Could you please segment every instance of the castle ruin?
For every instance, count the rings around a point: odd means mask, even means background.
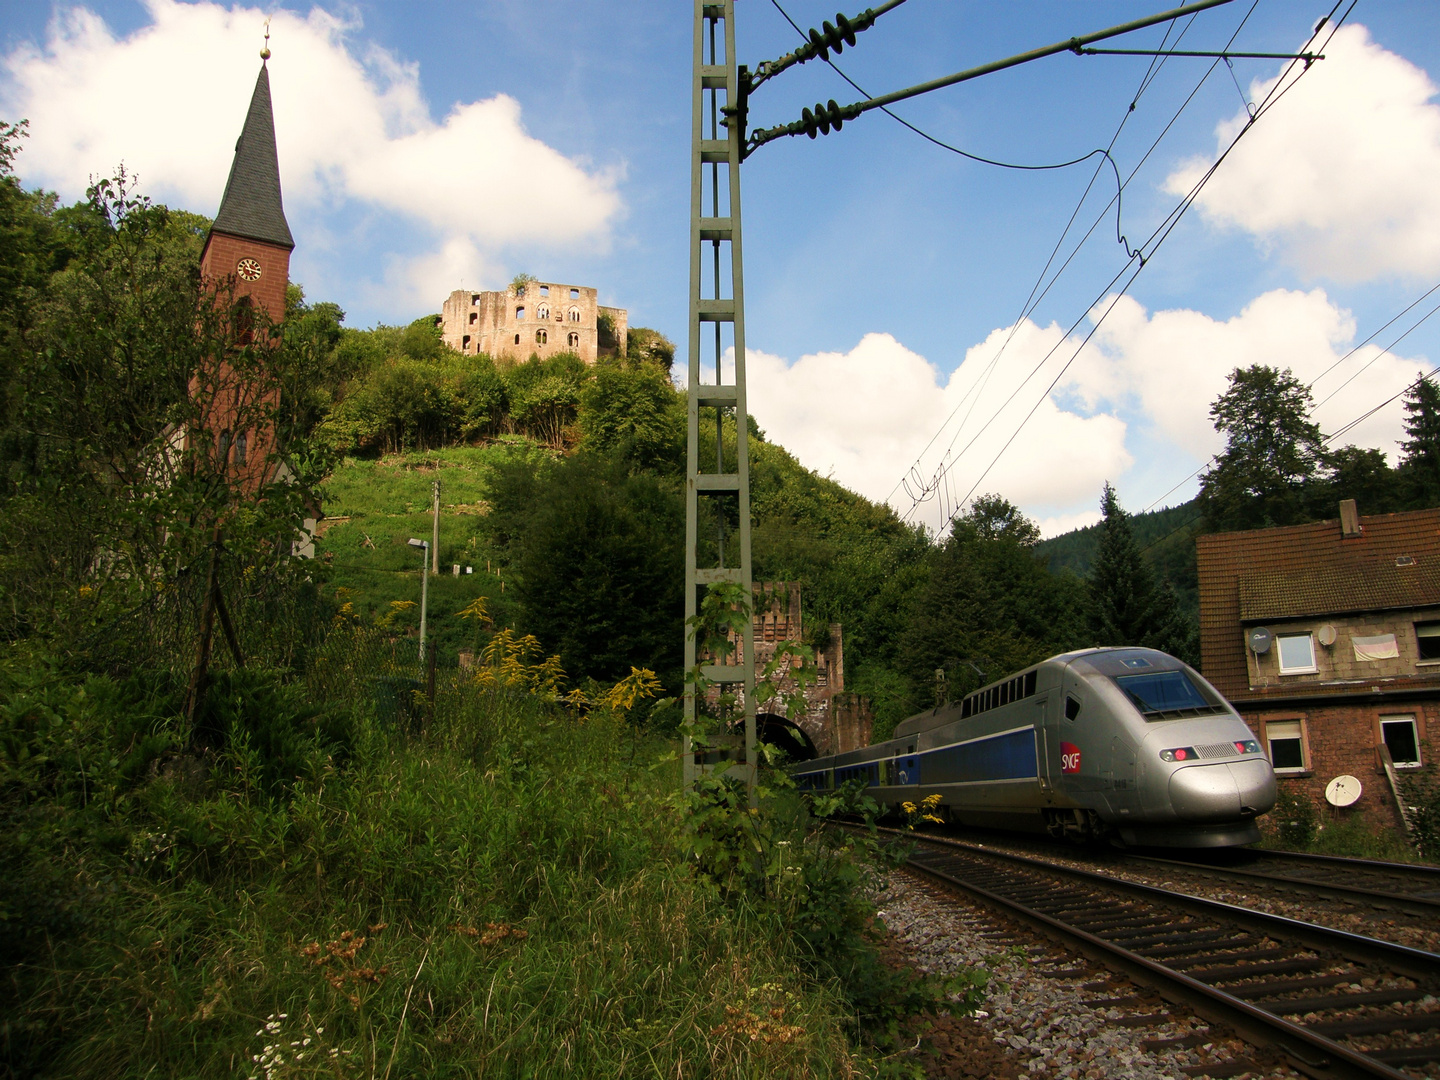
[[[488,354],[492,359],[527,360],[532,356],[543,358],[571,352],[590,365],[603,355],[625,355],[628,342],[628,317],[626,309],[599,306],[596,288],[538,281],[520,282],[506,290],[475,292],[455,290],[444,303],[440,320],[444,344],[466,355]]]

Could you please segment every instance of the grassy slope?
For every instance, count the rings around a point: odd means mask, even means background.
[[[326,524],[316,552],[333,566],[333,582],[358,613],[368,618],[388,614],[394,601],[412,601],[418,606],[394,613],[392,623],[418,636],[421,553],[407,544],[408,538],[432,538],[432,482],[441,481],[440,559],[443,572],[429,581],[429,633],[444,657],[474,644],[472,629],[454,616],[477,597],[485,597],[492,616],[504,624],[509,609],[502,575],[484,529],[487,467],[516,456],[544,453],[529,442],[519,439],[492,445],[390,455],[378,460],[347,459],[324,486]],[[455,563],[462,566],[461,577],[452,576]],[[464,574],[466,564],[474,573]]]
[[[340,632],[313,666],[309,695],[360,706],[355,750],[347,763],[316,751],[294,788],[281,798],[255,786],[252,755],[233,749],[206,765],[172,758],[155,773],[128,777],[103,764],[118,746],[97,679],[83,685],[0,666],[0,713],[7,727],[38,708],[64,723],[41,728],[25,768],[34,785],[19,804],[11,775],[0,854],[7,977],[0,989],[0,1072],[35,1077],[440,1077],[853,1075],[836,999],[799,974],[783,943],[711,899],[678,857],[675,763],[613,723],[577,724],[528,697],[445,681],[423,737],[387,730],[366,719],[367,680],[393,662],[380,636]],[[771,1039],[749,1039],[746,1018],[763,1019],[782,1009]],[[72,730],[83,739],[85,770],[66,739]]]

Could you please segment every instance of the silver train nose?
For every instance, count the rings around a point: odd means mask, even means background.
[[[1186,767],[1177,770],[1170,776],[1169,789],[1171,805],[1180,819],[1195,821],[1231,820],[1242,815],[1248,816],[1266,812],[1274,805],[1276,793],[1274,774],[1269,762],[1262,759]]]

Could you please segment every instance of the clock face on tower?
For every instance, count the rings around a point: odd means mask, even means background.
[[[239,260],[236,270],[239,277],[244,280],[252,282],[258,280],[261,276],[261,266],[255,259],[247,257]]]

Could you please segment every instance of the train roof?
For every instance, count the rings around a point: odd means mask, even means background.
[[[1138,669],[1173,670],[1185,667],[1182,662],[1166,653],[1143,647],[1096,647],[1058,654],[979,688],[961,699],[912,716],[897,724],[893,737],[901,738],[919,734],[962,718],[964,702],[1021,679],[1047,665],[1057,663],[1067,666],[1077,662],[1101,675],[1113,676],[1133,673]],[[1033,691],[1033,685],[1024,696]]]

